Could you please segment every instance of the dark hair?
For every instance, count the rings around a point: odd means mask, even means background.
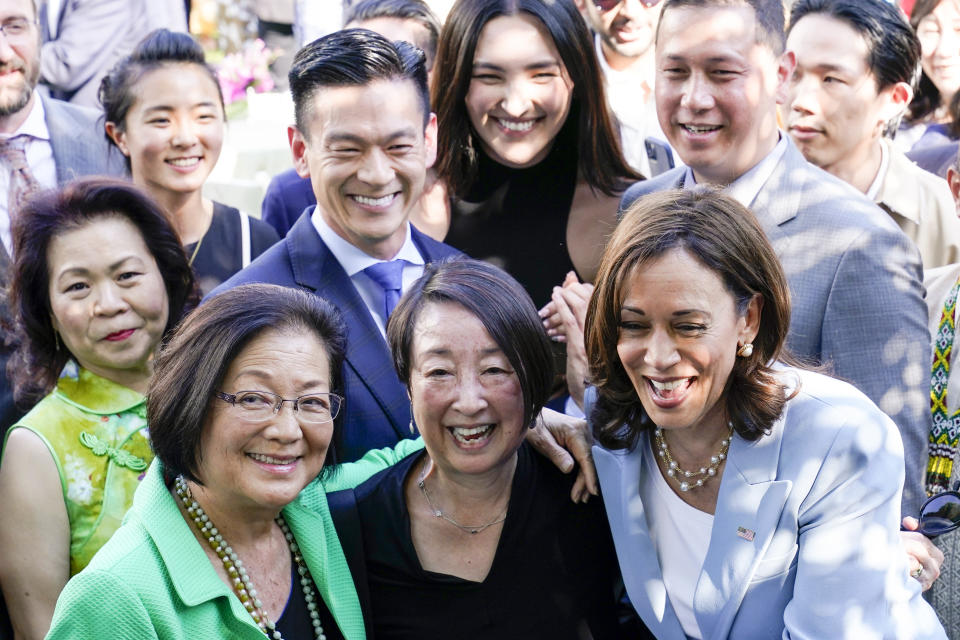
[[[344,21],[344,25],[381,18],[394,18],[402,20],[411,20],[423,26],[428,32],[427,48],[423,49],[426,57],[426,67],[428,71],[432,68],[436,55],[438,38],[441,27],[440,22],[427,4],[422,0],[362,0],[349,8]]]
[[[783,0],[666,0],[661,11],[661,21],[664,12],[672,8],[694,7],[703,8],[749,7],[753,9],[756,21],[755,43],[766,46],[777,56],[781,55],[785,50],[785,18]],[[659,39],[659,23],[657,29],[657,39]]]
[[[341,371],[346,345],[346,330],[338,312],[329,302],[313,294],[296,289],[268,284],[247,284],[228,290],[207,301],[186,317],[157,356],[154,373],[147,396],[147,414],[153,451],[162,462],[167,476],[181,475],[200,484],[197,474],[201,455],[200,444],[211,402],[232,362],[253,339],[268,330],[279,331],[312,332],[325,346],[329,360],[332,393],[341,390]],[[335,463],[334,444],[328,450],[325,466]],[[343,411],[334,422],[335,442]]]
[[[381,35],[366,29],[344,29],[315,40],[298,51],[288,74],[290,88],[295,108],[295,121],[297,129],[309,140],[307,125],[314,97],[321,88],[344,86],[361,86],[380,80],[408,80],[413,83],[422,107],[424,127],[429,120],[430,108],[424,53],[414,45],[400,41],[393,43]]]
[[[127,114],[138,97],[134,86],[148,73],[171,64],[195,64],[205,70],[216,87],[222,110],[224,102],[221,89],[215,71],[206,62],[203,49],[189,34],[163,29],[157,29],[148,34],[129,55],[119,60],[101,81],[98,94],[99,100],[103,107],[105,121],[114,123],[118,130],[123,131]],[[116,145],[115,141],[106,133],[109,144]],[[130,161],[127,157],[128,170]]]
[[[387,329],[387,337],[396,370],[401,381],[409,387],[411,371],[411,352],[417,323],[424,306],[433,303],[451,303],[460,305],[477,317],[504,354],[517,374],[524,399],[524,422],[530,426],[549,396],[554,376],[554,365],[550,341],[545,332],[535,306],[526,290],[506,272],[488,263],[464,258],[430,263],[425,267],[423,275],[404,295],[390,316]]]
[[[792,8],[788,34],[803,17],[812,14],[821,14],[846,23],[863,38],[868,48],[867,63],[876,81],[878,92],[901,81],[913,87],[917,84],[921,51],[919,39],[897,7],[883,0],[799,0]],[[886,127],[885,136],[893,133],[899,125],[900,117],[899,113]]]
[[[11,311],[17,323],[16,352],[8,364],[7,372],[13,381],[17,399],[23,404],[38,400],[52,389],[64,365],[71,355],[66,348],[60,348],[51,322],[51,308],[49,292],[48,248],[54,236],[77,229],[102,218],[121,217],[137,227],[162,276],[168,299],[168,319],[165,332],[169,332],[181,317],[187,304],[195,299],[194,276],[179,239],[161,209],[140,189],[126,182],[104,178],[87,178],[70,183],[59,189],[40,193],[28,200],[15,218],[12,231],[15,260],[10,288]]]
[[[906,118],[907,122],[916,122],[921,121],[932,115],[941,105],[943,101],[943,97],[931,79],[921,67],[920,78]],[[943,0],[917,0],[911,12],[910,19],[910,24],[916,33],[921,21],[933,12]]]
[[[735,431],[746,440],[757,440],[781,414],[786,400],[785,389],[770,367],[781,356],[788,331],[791,310],[789,288],[776,255],[755,217],[734,199],[710,188],[699,189],[656,192],[639,199],[625,214],[606,247],[585,322],[585,346],[598,398],[592,418],[599,442],[610,449],[634,448],[641,432],[651,426],[617,352],[621,308],[626,285],[636,269],[674,249],[683,249],[720,277],[735,300],[738,313],[744,314],[751,299],[758,295],[762,300],[759,328],[751,357],[737,357],[722,400]]]
[[[471,81],[476,48],[482,29],[492,19],[501,16],[513,16],[523,12],[536,19],[549,34],[573,83],[573,99],[567,121],[576,125],[580,176],[595,189],[607,195],[619,194],[630,182],[642,179],[624,160],[618,136],[608,109],[602,74],[596,57],[592,38],[581,15],[570,0],[458,0],[451,9],[440,35],[432,97],[438,120],[438,155],[436,170],[439,178],[444,180],[453,194],[462,197],[469,191],[476,177],[478,163],[475,138],[477,134],[472,125],[465,104]]]

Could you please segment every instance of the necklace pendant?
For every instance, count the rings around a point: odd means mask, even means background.
[[[471,529],[470,532],[472,534],[476,534],[478,533],[478,529]]]
[[[440,510],[436,510],[434,513],[434,515],[438,518],[442,518],[443,515],[441,511]]]

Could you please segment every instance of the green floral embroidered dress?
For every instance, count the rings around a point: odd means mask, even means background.
[[[112,382],[69,362],[62,372],[56,388],[10,429],[25,428],[37,434],[49,448],[58,468],[71,531],[70,556],[70,575],[78,574],[119,527],[126,512],[132,503],[133,495],[153,457],[148,438],[145,399],[140,393]]]

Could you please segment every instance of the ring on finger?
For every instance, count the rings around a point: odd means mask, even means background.
[[[915,579],[919,580],[923,574],[924,573],[924,569],[921,563],[914,571],[912,571],[910,575]]]

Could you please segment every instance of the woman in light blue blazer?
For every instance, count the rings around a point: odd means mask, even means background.
[[[897,427],[867,397],[848,384],[782,363],[790,313],[789,289],[774,252],[753,216],[735,200],[711,190],[654,193],[638,201],[625,215],[606,248],[585,324],[586,347],[597,395],[590,412],[599,444],[593,451],[628,596],[645,623],[658,638],[945,638],[943,629],[909,573],[897,530],[905,463]]]

